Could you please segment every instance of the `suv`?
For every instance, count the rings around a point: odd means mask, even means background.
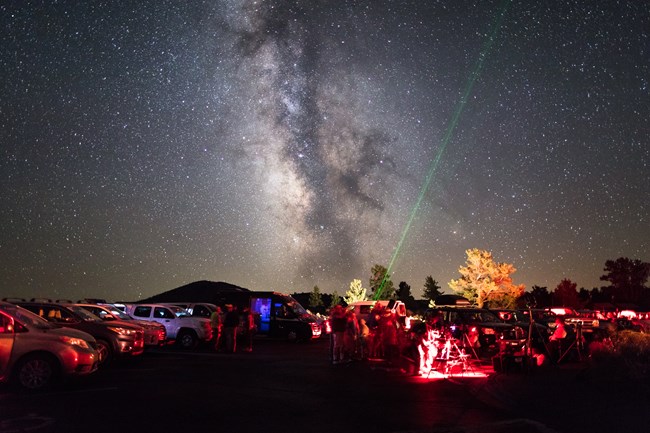
[[[175,340],[180,347],[187,349],[193,349],[201,342],[209,342],[212,338],[212,330],[210,320],[206,318],[190,316],[187,311],[180,307],[171,305],[151,304],[126,304],[126,313],[137,319],[143,320],[154,321],[163,324],[166,329],[168,338]]]
[[[84,331],[93,336],[97,342],[97,351],[99,355],[99,365],[104,365],[114,358],[128,358],[142,354],[144,350],[143,327],[121,321],[105,322],[83,308],[70,304],[62,304],[42,302],[17,302],[18,305],[50,321],[59,325]]]
[[[117,320],[125,321],[142,327],[144,331],[144,346],[150,348],[164,345],[166,338],[166,329],[162,324],[152,321],[134,319],[130,316],[122,311],[108,304],[99,305],[95,304],[78,303],[74,305],[82,307],[103,320],[109,322]]]
[[[502,322],[497,315],[486,309],[476,307],[458,306],[437,306],[426,310],[425,319],[438,316],[441,325],[449,336],[460,341],[462,345],[469,346],[477,357],[491,357],[499,352],[504,343],[508,346],[523,346],[526,341],[526,331],[519,326]]]
[[[0,382],[14,380],[23,387],[29,389],[41,389],[51,384],[54,379],[67,376],[81,376],[96,372],[98,365],[98,354],[94,348],[96,344],[95,339],[90,335],[81,331],[57,326],[24,309],[6,302],[0,302]]]

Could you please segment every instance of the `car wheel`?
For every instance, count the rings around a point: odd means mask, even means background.
[[[16,370],[16,377],[18,384],[24,388],[32,390],[42,389],[50,385],[57,373],[57,363],[52,357],[41,354],[35,354],[27,357],[20,361]]]
[[[112,352],[112,348],[108,342],[104,340],[97,340],[97,345],[96,350],[98,354],[98,362],[100,366],[106,366],[110,361]]]
[[[193,331],[181,331],[177,339],[177,341],[181,348],[186,349],[194,349],[198,343],[198,339],[196,335]]]

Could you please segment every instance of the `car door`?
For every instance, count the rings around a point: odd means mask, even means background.
[[[166,329],[168,338],[175,338],[178,332],[179,326],[179,320],[175,314],[168,308],[161,306],[155,306],[153,310],[152,320],[153,320],[164,325]]]
[[[4,379],[10,375],[8,369],[14,344],[15,335],[14,322],[13,318],[1,312],[0,313],[0,378]]]

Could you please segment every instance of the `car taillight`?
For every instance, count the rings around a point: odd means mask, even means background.
[[[494,329],[490,328],[483,328],[483,334],[488,335],[494,335],[496,333]]]

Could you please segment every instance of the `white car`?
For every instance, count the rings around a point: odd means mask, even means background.
[[[212,330],[210,320],[206,318],[190,316],[187,311],[180,307],[170,305],[152,304],[126,304],[126,312],[132,317],[136,319],[158,322],[165,326],[167,333],[167,338],[175,340],[177,344],[183,348],[192,349],[202,342],[209,342],[212,338]]]

